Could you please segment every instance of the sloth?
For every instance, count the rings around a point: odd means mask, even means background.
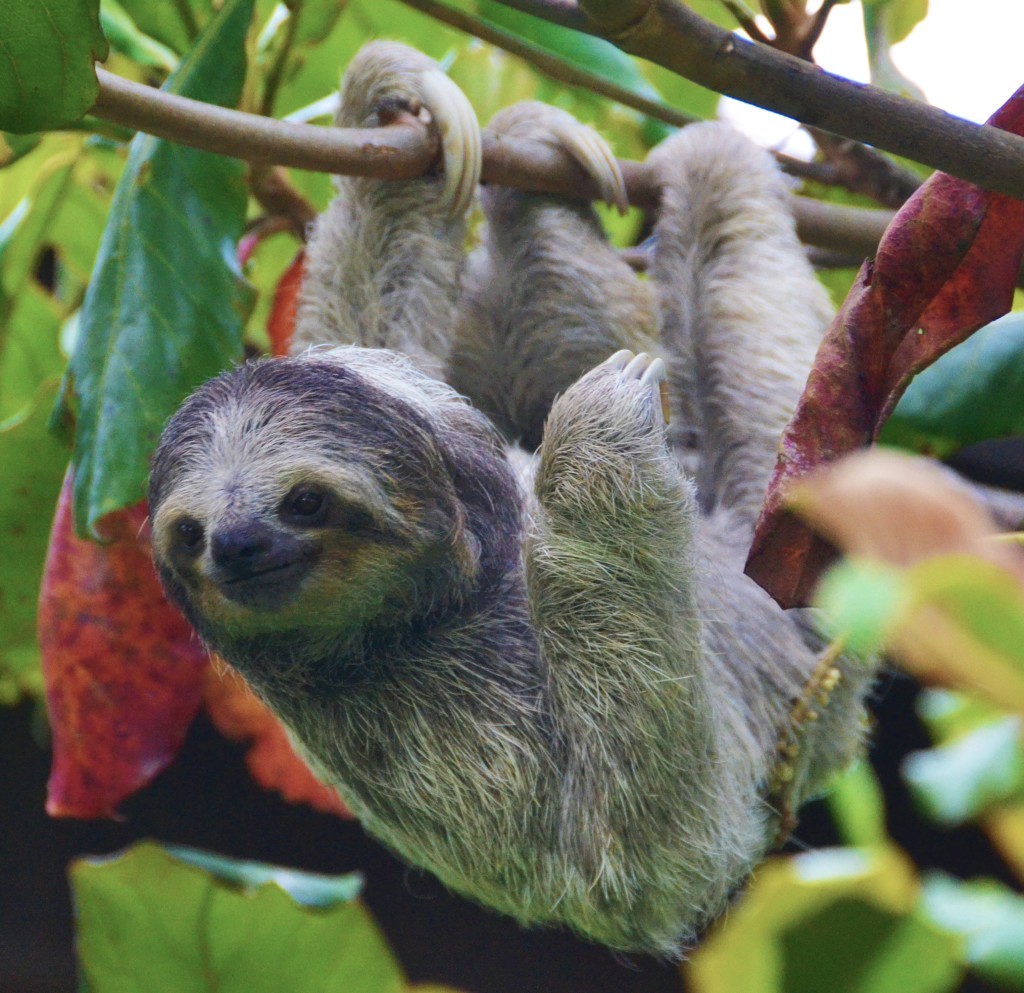
[[[614,254],[589,203],[495,187],[482,190],[485,232],[468,265],[463,256],[467,214],[479,176],[480,137],[467,100],[432,61],[395,43],[373,43],[358,54],[345,75],[338,126],[365,126],[408,112],[438,128],[445,158],[439,174],[397,183],[347,177],[312,233],[292,357],[246,363],[201,386],[167,424],[151,467],[150,504],[155,560],[164,587],[210,648],[239,671],[280,718],[320,779],[334,787],[373,836],[453,889],[529,924],[561,924],[614,949],[677,957],[724,908],[785,827],[787,809],[819,791],[861,749],[863,698],[874,672],[866,663],[826,664],[806,617],[785,613],[742,572],[781,431],[794,407],[830,309],[797,239],[782,178],[768,154],[720,124],[691,125],[662,144],[647,159],[662,191],[650,281],[641,280]],[[624,203],[622,177],[604,141],[559,110],[530,103],[501,112],[494,133],[549,142],[569,153],[612,202]]]

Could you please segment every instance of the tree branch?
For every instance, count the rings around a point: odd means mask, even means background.
[[[404,4],[520,58],[548,77],[563,84],[579,87],[607,98],[674,127],[683,127],[700,119],[684,113],[661,101],[651,99],[619,85],[599,74],[587,70],[482,19],[433,0],[399,0]],[[832,185],[839,185],[846,178],[837,170],[826,171],[820,163],[807,162],[779,152],[772,153],[786,172],[792,175]]]
[[[737,36],[706,21],[677,0],[588,0],[579,6],[569,0],[499,0],[506,5],[550,21],[604,37],[630,53],[645,58],[710,89],[775,112],[842,137],[858,140],[941,170],[982,187],[1024,199],[1024,138],[992,127],[974,124],[934,107],[829,74],[817,66]]]
[[[439,145],[433,133],[410,117],[384,128],[360,129],[323,128],[282,121],[207,104],[131,82],[97,67],[100,94],[91,111],[97,117],[176,142],[257,163],[284,165],[316,171],[394,179],[411,178],[424,174],[438,157]]]
[[[262,167],[273,163],[315,171],[393,179],[413,178],[427,172],[437,160],[439,148],[435,133],[411,117],[385,127],[370,129],[339,129],[284,122],[214,106],[133,83],[97,68],[101,94],[92,111],[97,117],[179,143],[243,159]],[[544,142],[516,139],[484,131],[483,180],[496,184],[587,199],[599,197],[593,182],[568,154]],[[812,244],[838,251],[870,256],[892,213],[833,205],[795,196],[794,207],[801,236]],[[630,203],[649,208],[657,206],[658,191],[642,162],[621,162]]]

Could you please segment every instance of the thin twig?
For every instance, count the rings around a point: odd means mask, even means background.
[[[1024,199],[1024,138],[996,128],[971,123],[931,106],[827,73],[819,67],[739,37],[704,20],[678,0],[590,0],[581,7],[567,0],[498,0],[508,6],[589,33],[604,36],[629,53],[645,58],[712,90],[776,112],[837,135],[855,139],[943,171],[985,188]],[[601,23],[586,14],[584,8],[608,19]]]
[[[586,89],[674,127],[681,127],[696,122],[699,118],[686,114],[663,102],[650,99],[615,83],[605,77],[581,67],[486,21],[433,0],[399,0],[404,4],[521,58],[539,71],[556,81]],[[779,153],[772,153],[788,174],[833,185],[838,182],[838,173],[829,173],[819,165]]]
[[[260,104],[260,114],[267,116],[272,116],[274,102],[283,77],[284,70],[295,38],[299,19],[302,13],[302,2],[292,4],[288,17],[284,26],[285,35],[274,55],[272,63],[266,74],[264,88]]]
[[[187,34],[190,39],[194,39],[199,31],[199,26],[197,22],[193,11],[187,0],[174,0],[173,5],[177,12]]]
[[[675,127],[682,127],[699,119],[680,111],[665,103],[645,97],[615,83],[609,79],[579,66],[484,20],[432,0],[399,0],[404,4],[521,58],[549,77],[559,82],[586,89]]]

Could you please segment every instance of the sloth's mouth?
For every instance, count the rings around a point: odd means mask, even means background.
[[[256,570],[224,579],[220,581],[220,585],[232,585],[244,583],[270,575],[283,572],[291,569],[295,566],[301,564],[301,560],[297,559]]]
[[[263,612],[273,611],[286,606],[298,596],[304,580],[312,569],[317,555],[307,555],[257,567],[247,571],[237,571],[231,575],[214,576],[214,581],[221,595],[226,599],[242,607]]]

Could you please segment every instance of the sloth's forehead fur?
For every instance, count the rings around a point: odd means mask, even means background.
[[[369,350],[347,349],[295,358],[251,362],[207,382],[186,401],[165,429],[152,466],[150,500],[153,510],[173,491],[182,487],[211,491],[228,487],[256,493],[265,487],[278,495],[282,486],[317,476],[355,490],[377,489],[379,480],[438,469],[433,426],[416,402],[415,391],[394,388],[389,368],[370,364],[370,376],[335,358],[338,352],[350,357]]]

